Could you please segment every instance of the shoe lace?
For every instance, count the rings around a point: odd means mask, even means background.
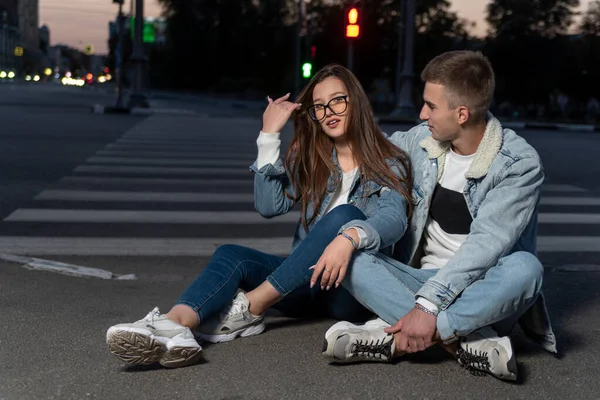
[[[490,372],[490,364],[487,352],[479,351],[473,349],[466,344],[465,349],[459,347],[457,351],[457,358],[460,364],[468,370],[472,375],[481,376],[485,375],[486,372]]]
[[[158,307],[156,307],[146,315],[142,320],[138,321],[139,322],[143,322],[154,323],[154,319],[160,316],[161,315]]]
[[[383,359],[385,356],[385,359],[390,359],[392,355],[392,351],[389,340],[386,343],[386,339],[388,339],[393,335],[389,334],[383,338],[379,339],[365,340],[361,339],[357,341],[353,344],[350,352],[354,356],[360,356],[370,358]]]
[[[242,315],[247,311],[247,307],[245,305],[242,301],[236,301],[234,300],[230,305],[230,306],[223,310],[220,314],[221,320],[225,320],[230,318],[230,317],[242,314]]]

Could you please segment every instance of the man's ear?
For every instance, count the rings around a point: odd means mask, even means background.
[[[469,120],[471,116],[469,111],[467,107],[463,106],[459,106],[457,109],[457,120],[460,125],[464,124]]]

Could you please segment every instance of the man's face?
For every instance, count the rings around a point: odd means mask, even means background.
[[[456,139],[460,128],[458,121],[458,114],[457,109],[450,109],[445,94],[445,89],[443,85],[427,82],[426,83],[423,96],[424,104],[420,114],[420,119],[427,121],[430,130],[434,139],[441,141],[452,141]]]

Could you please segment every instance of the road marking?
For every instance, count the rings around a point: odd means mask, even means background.
[[[115,166],[93,165],[80,165],[74,169],[74,173],[87,173],[91,172],[100,173],[145,173],[163,175],[168,175],[177,174],[184,175],[207,174],[211,174],[215,175],[220,174],[228,174],[249,175],[250,173],[249,169],[244,167],[230,168],[203,168],[181,167],[167,167],[163,168],[159,167],[131,166],[119,165]]]
[[[255,196],[251,193],[205,193],[183,192],[145,192],[123,191],[99,191],[77,190],[45,190],[35,197],[36,200],[84,201],[96,201],[100,202],[104,201],[125,202],[152,202],[195,203],[253,203]]]
[[[540,200],[540,204],[543,205],[571,206],[600,206],[600,198],[586,197],[558,197],[542,196]]]
[[[91,277],[103,279],[132,280],[137,278],[134,274],[120,275],[116,275],[109,271],[101,269],[82,266],[54,261],[42,259],[21,256],[3,253],[0,253],[0,260],[21,264],[20,265],[29,269],[47,271],[60,273],[72,276],[87,277]]]
[[[172,166],[235,166],[248,168],[252,163],[245,160],[233,159],[206,159],[199,156],[195,159],[176,159],[149,157],[148,158],[134,157],[101,157],[95,156],[87,159],[86,162],[90,164],[119,164],[123,165],[136,164],[149,165]]]
[[[546,191],[563,192],[587,192],[587,190],[573,185],[563,184],[543,184],[542,186],[542,190]]]
[[[539,223],[556,224],[600,224],[600,214],[580,213],[539,213],[538,220]]]
[[[210,256],[218,246],[225,244],[234,244],[252,248],[270,254],[286,256],[290,253],[292,238],[277,237],[273,238],[158,238],[96,238],[32,237],[18,237],[0,237],[0,252],[31,255],[99,255],[130,256]],[[538,252],[600,252],[600,237],[540,236],[538,240]]]
[[[58,183],[82,184],[86,183],[103,185],[118,184],[122,184],[133,185],[137,184],[160,185],[178,184],[202,186],[209,185],[225,185],[233,187],[246,186],[254,186],[253,176],[249,176],[248,179],[208,179],[180,178],[176,179],[162,178],[157,178],[137,177],[133,178],[115,177],[76,176],[68,176],[62,178]]]
[[[203,211],[156,211],[134,210],[86,210],[22,208],[14,211],[3,221],[16,222],[59,222],[82,223],[143,223],[182,224],[218,224],[223,225],[293,223],[297,223],[301,212],[295,211],[273,218],[264,218],[254,211],[231,211],[225,212]]]

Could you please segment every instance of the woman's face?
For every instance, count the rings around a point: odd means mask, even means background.
[[[341,80],[335,77],[330,77],[315,85],[313,92],[313,106],[310,107],[309,112],[312,118],[319,122],[326,135],[333,139],[337,139],[345,136],[350,107],[347,89]]]

